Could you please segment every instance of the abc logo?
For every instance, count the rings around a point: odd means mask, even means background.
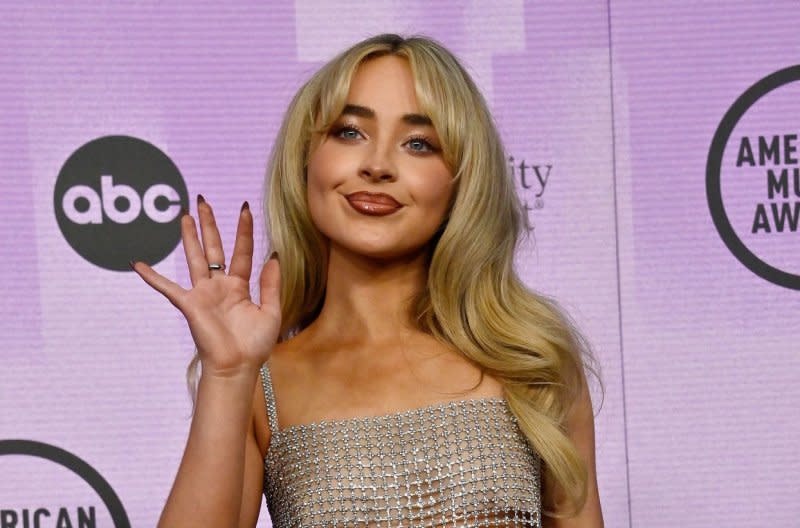
[[[145,192],[142,200],[134,189],[127,185],[114,185],[112,175],[104,175],[100,177],[101,183],[101,195],[97,194],[92,187],[85,185],[77,185],[68,189],[62,200],[62,207],[65,215],[75,224],[103,223],[103,212],[113,222],[120,224],[126,224],[132,222],[139,216],[143,206],[145,213],[151,220],[161,223],[167,223],[175,219],[180,212],[180,197],[174,188],[165,184],[155,184]],[[171,205],[162,211],[156,208],[155,199],[160,196],[166,197]],[[83,212],[79,211],[74,204],[80,199],[85,199],[89,204],[89,208]],[[123,198],[128,204],[127,210],[122,211],[117,208],[116,203],[117,198]]]
[[[151,265],[158,263],[172,252],[180,240],[180,214],[183,206],[188,206],[188,195],[185,183],[178,169],[168,156],[151,144],[140,139],[127,136],[106,136],[94,140],[82,146],[67,159],[58,176],[54,191],[55,214],[62,233],[72,248],[85,259],[108,270],[129,271],[128,261],[132,259],[144,261]]]

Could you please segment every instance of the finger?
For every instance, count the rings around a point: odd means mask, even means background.
[[[198,194],[198,203],[197,207],[203,245],[206,258],[208,264],[224,264],[225,260],[224,253],[220,236],[211,206],[205,200],[202,195]],[[218,274],[225,274],[224,270],[208,270],[211,276]]]
[[[131,267],[145,282],[165,296],[173,305],[183,312],[182,305],[182,300],[186,292],[181,286],[156,272],[155,270],[145,263],[140,261],[135,263]]]
[[[208,278],[208,266],[203,249],[198,238],[196,226],[194,218],[187,212],[181,219],[181,234],[192,286],[195,286],[201,278]]]
[[[239,222],[237,227],[236,238],[229,271],[229,275],[237,275],[249,283],[252,268],[253,242],[253,218],[247,201],[245,201],[240,212]]]
[[[271,310],[277,310],[278,315],[280,315],[280,291],[281,285],[280,266],[276,252],[271,257],[263,267],[260,276],[260,309],[267,307]]]

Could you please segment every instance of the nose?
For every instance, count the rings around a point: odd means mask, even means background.
[[[372,148],[368,149],[361,163],[359,170],[360,175],[365,178],[378,181],[382,180],[386,180],[390,181],[396,179],[397,173],[394,164],[388,151],[389,146],[374,145]]]

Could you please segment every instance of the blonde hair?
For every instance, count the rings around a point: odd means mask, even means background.
[[[458,60],[436,40],[420,36],[404,38],[394,34],[381,34],[358,43],[329,61],[300,88],[289,105],[271,153],[267,174],[269,190],[264,202],[271,248],[280,254],[282,323],[280,340],[287,340],[315,320],[324,300],[328,254],[324,237],[314,225],[306,204],[306,166],[315,143],[339,116],[345,104],[352,76],[362,62],[388,53],[407,59],[413,74],[419,107],[430,117],[442,143],[443,155],[455,178],[455,192],[449,215],[431,242],[427,287],[420,292],[412,304],[417,327],[456,349],[502,383],[506,399],[522,431],[543,462],[544,513],[554,517],[571,517],[581,510],[588,496],[588,470],[566,433],[566,419],[574,402],[587,386],[584,368],[600,379],[599,370],[588,343],[556,300],[527,289],[512,267],[518,240],[531,229],[507,165],[506,153],[483,96]],[[190,393],[195,401],[197,354],[187,370]],[[568,515],[556,511],[556,495],[566,497],[571,505]]]

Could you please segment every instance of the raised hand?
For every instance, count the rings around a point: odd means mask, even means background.
[[[158,273],[145,263],[137,262],[131,266],[146,283],[164,295],[185,317],[198,350],[204,376],[230,377],[258,369],[268,357],[277,340],[281,324],[280,297],[280,273],[278,259],[270,258],[260,272],[260,306],[252,302],[249,290],[253,251],[253,218],[246,201],[243,205],[239,217],[233,254],[228,274],[224,270],[225,255],[212,209],[202,196],[198,195],[197,213],[199,218],[203,242],[201,247],[193,217],[188,212],[181,217],[181,235],[193,288],[187,290]],[[208,264],[223,264],[223,269],[210,270]]]

